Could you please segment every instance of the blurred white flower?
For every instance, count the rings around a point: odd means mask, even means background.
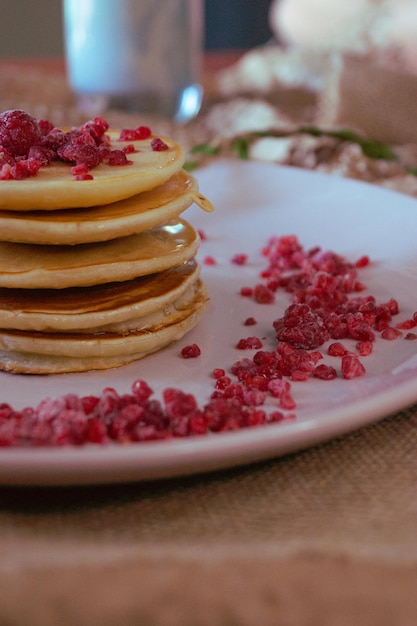
[[[270,26],[279,41],[286,45],[292,45],[316,49],[355,52],[372,52],[389,49],[397,51],[406,65],[417,72],[417,0],[273,0],[270,11]]]

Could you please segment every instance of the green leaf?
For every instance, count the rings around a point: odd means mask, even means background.
[[[242,137],[237,137],[231,142],[230,147],[231,150],[236,153],[239,158],[245,160],[249,158],[250,139]]]
[[[220,152],[220,147],[211,145],[210,143],[203,143],[195,145],[191,148],[190,153],[193,154],[199,154],[209,156],[214,156],[219,154]]]
[[[200,165],[200,163],[196,161],[189,161],[189,160],[185,162],[183,166],[183,169],[189,172],[191,172],[197,169]]]

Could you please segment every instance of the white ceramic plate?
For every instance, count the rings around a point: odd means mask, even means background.
[[[417,203],[414,199],[365,184],[325,175],[253,162],[219,161],[196,173],[202,190],[216,206],[215,214],[206,214],[193,206],[185,216],[208,236],[200,248],[200,260],[211,254],[216,260],[216,266],[203,265],[203,274],[211,296],[208,313],[198,327],[179,343],[160,353],[124,368],[98,373],[43,377],[0,374],[1,401],[10,403],[17,408],[35,404],[44,397],[68,393],[99,393],[105,386],[113,386],[120,392],[128,391],[134,379],[143,378],[154,388],[157,398],[164,387],[175,386],[195,394],[203,405],[213,390],[212,370],[216,367],[227,367],[244,355],[234,347],[238,339],[252,334],[269,337],[273,346],[272,320],[281,316],[289,301],[282,295],[274,306],[256,304],[238,294],[242,285],[254,285],[265,262],[259,253],[269,236],[295,234],[306,247],[317,245],[338,252],[353,261],[365,253],[371,257],[372,265],[362,271],[361,278],[380,302],[393,296],[399,300],[401,311],[397,321],[408,318],[417,308]],[[376,421],[417,401],[417,341],[385,341],[377,339],[373,354],[364,360],[368,373],[361,378],[328,382],[316,380],[293,384],[293,393],[297,403],[297,419],[285,423],[190,439],[113,446],[57,449],[0,449],[0,483],[30,485],[90,484],[165,478],[235,466],[293,452]],[[197,359],[182,359],[179,355],[181,347],[194,342],[199,344],[203,354]],[[236,252],[249,254],[249,264],[238,267],[229,261]],[[251,314],[258,320],[257,327],[245,327],[242,322]]]

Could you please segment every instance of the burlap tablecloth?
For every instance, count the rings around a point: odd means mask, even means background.
[[[77,488],[0,488],[0,624],[10,626],[71,626],[75,625],[236,626],[414,626],[417,622],[417,460],[417,405],[339,439],[290,456],[213,474],[149,483]],[[77,114],[59,76],[42,76],[34,70],[25,76],[2,72],[1,108],[31,104],[34,113],[60,123],[65,114],[76,120]]]

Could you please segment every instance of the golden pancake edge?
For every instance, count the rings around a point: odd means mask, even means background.
[[[33,244],[18,244],[0,241],[0,287],[42,289],[54,288],[59,289],[76,286],[86,286],[118,281],[130,280],[137,277],[155,273],[186,262],[196,254],[200,243],[199,234],[183,219],[171,224],[165,225],[141,233],[104,242],[71,246],[37,246]]]
[[[164,183],[153,189],[119,201],[88,208],[66,209],[51,211],[36,210],[32,211],[12,211],[0,210],[0,232],[2,241],[48,245],[73,245],[103,241],[144,231],[177,218],[194,202],[200,205],[204,201],[198,191],[198,185],[192,176],[181,170]]]
[[[72,287],[65,289],[0,289],[0,329],[11,329],[28,331],[65,332],[97,330],[148,316],[159,312],[166,317],[171,304],[184,296],[190,288],[197,284],[201,270],[194,258],[187,262],[161,272],[121,282],[112,282],[86,287]]]

